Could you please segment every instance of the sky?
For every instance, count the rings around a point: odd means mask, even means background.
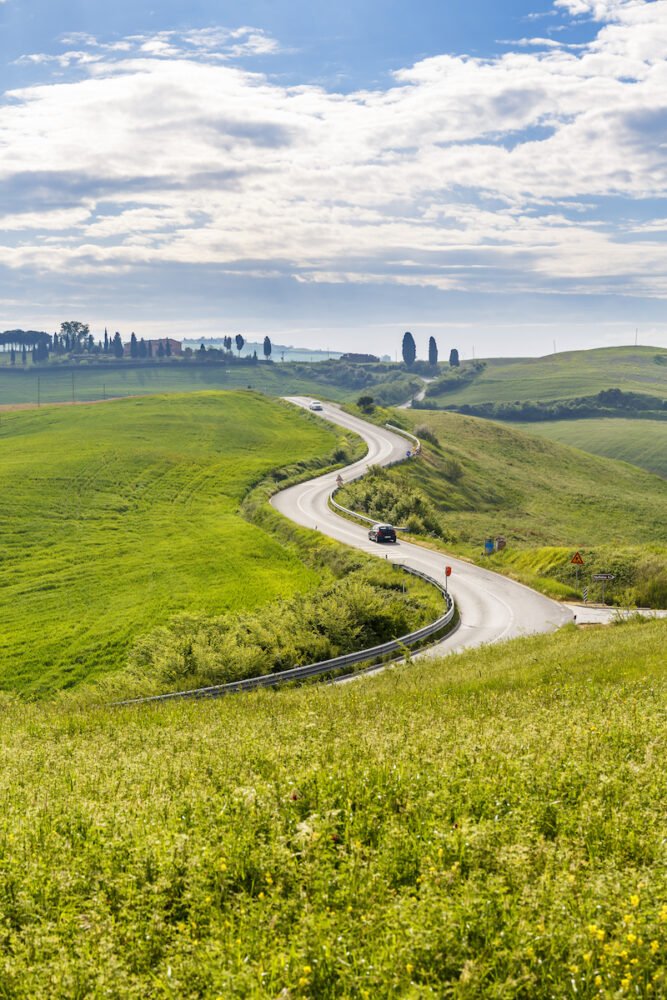
[[[455,345],[464,357],[548,354],[556,350],[635,343],[667,346],[667,0],[338,0],[337,4],[298,0],[131,0],[0,0],[0,328],[57,329],[68,318],[144,337],[269,336],[281,343],[396,355],[404,330],[412,330],[421,357],[432,334],[443,356]]]

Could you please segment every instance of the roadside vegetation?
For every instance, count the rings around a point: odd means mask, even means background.
[[[666,622],[641,622],[530,638],[433,662],[415,662],[358,684],[266,692],[214,701],[118,709],[100,708],[74,692],[48,704],[28,705],[4,695],[0,717],[3,779],[0,784],[2,940],[0,991],[16,1000],[81,996],[139,998],[223,996],[229,998],[513,997],[530,999],[664,996],[667,949],[664,703],[667,697]]]
[[[632,466],[588,454],[484,420],[444,412],[425,414],[407,410],[393,416],[423,439],[423,456],[391,469],[373,469],[368,477],[345,486],[336,497],[347,507],[404,526],[414,534],[534,586],[555,597],[581,597],[581,587],[596,572],[613,572],[617,579],[606,587],[606,597],[612,601],[652,607],[667,607],[667,482]],[[505,537],[507,547],[489,559],[482,554],[485,538]],[[570,560],[577,549],[585,550],[586,566],[577,582]],[[600,587],[591,587],[591,599],[600,598]],[[382,422],[388,414],[380,411],[372,418]]]

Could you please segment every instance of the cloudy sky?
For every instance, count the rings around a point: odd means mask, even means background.
[[[149,335],[197,336],[239,332],[307,346],[394,352],[405,329],[412,329],[422,355],[428,336],[476,355],[541,354],[566,348],[635,342],[667,345],[667,0],[314,0],[130,0],[0,0],[0,329],[18,326],[54,330],[64,318]]]

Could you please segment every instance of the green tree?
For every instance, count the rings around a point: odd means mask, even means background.
[[[357,403],[358,407],[365,413],[372,413],[374,410],[374,398],[369,395],[363,395],[358,398]]]
[[[460,365],[459,354],[458,349],[454,348],[450,350],[449,363],[451,367],[459,367]]]
[[[131,358],[136,359],[138,356],[138,344],[136,336],[132,331],[130,341],[130,354]]]
[[[61,323],[61,336],[64,335],[69,339],[70,351],[76,351],[81,349],[82,345],[87,339],[89,335],[89,325],[76,321],[69,321]]]
[[[147,357],[147,346],[145,341],[143,337],[139,340],[138,349],[138,354],[139,358],[144,359]]]
[[[165,354],[165,351],[164,346],[162,341],[161,339],[158,343],[158,348],[157,355],[158,353],[158,358],[164,358]]]
[[[265,336],[263,344],[263,352],[266,360],[269,361],[272,351],[272,346],[270,338],[267,336]]]
[[[416,347],[414,339],[410,331],[404,333],[402,344],[402,354],[403,360],[407,367],[411,367],[416,358]]]
[[[429,365],[433,367],[437,366],[438,358],[438,351],[437,344],[434,337],[432,335],[429,339],[428,348],[428,357]]]
[[[238,333],[235,338],[236,347],[239,355],[245,344],[245,340],[243,336]]]
[[[118,358],[122,358],[124,354],[124,349],[122,340],[118,331],[116,332],[113,339],[112,345],[113,353],[114,357]]]
[[[165,351],[166,357],[171,357],[171,347],[169,338],[166,338],[165,343]]]

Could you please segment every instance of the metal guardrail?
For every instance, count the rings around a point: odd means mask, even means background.
[[[422,447],[420,439],[408,431],[390,423],[386,423],[385,426],[395,432],[415,442],[416,444],[415,449],[416,453],[420,453]]]
[[[447,611],[433,622],[411,633],[371,648],[347,654],[327,660],[279,672],[217,685],[115,702],[113,707],[120,707],[172,700],[210,698],[262,688],[275,687],[343,669],[361,662],[369,661],[414,645],[440,632],[452,622],[455,612],[455,606],[451,596],[436,580],[419,571],[403,565],[402,570],[418,577],[436,587],[444,595],[447,605]]]
[[[372,525],[378,523],[377,519],[369,518],[368,516],[360,514],[356,512],[344,507],[336,502],[334,498],[333,492],[329,497],[329,501],[332,507],[336,510],[364,521]]]

